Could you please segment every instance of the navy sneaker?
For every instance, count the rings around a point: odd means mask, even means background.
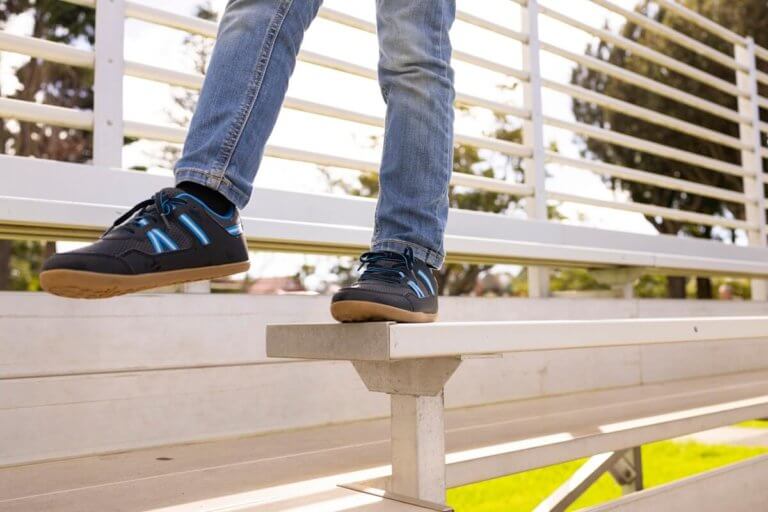
[[[406,248],[402,254],[388,251],[365,252],[360,258],[361,263],[358,269],[368,266],[357,282],[336,292],[332,298],[331,311],[333,317],[340,322],[389,321],[406,322],[432,322],[436,320],[438,310],[437,283],[430,267],[424,261],[414,258],[412,248]]]
[[[238,213],[234,207],[225,215],[219,215],[195,197],[177,188],[166,188],[155,194],[153,198],[139,203],[121,217],[93,244],[70,252],[57,254],[45,261],[40,278],[42,289],[56,295],[75,298],[105,298],[152,288],[193,281],[212,279],[246,271],[249,267],[248,254]]]

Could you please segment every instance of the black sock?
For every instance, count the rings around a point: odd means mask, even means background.
[[[202,201],[211,209],[218,214],[223,215],[227,214],[234,205],[227,198],[217,191],[194,182],[185,181],[175,185],[180,189],[194,196]]]

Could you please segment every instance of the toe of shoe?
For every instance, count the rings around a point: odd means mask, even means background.
[[[131,270],[127,263],[115,256],[110,255],[85,253],[69,252],[54,255],[46,260],[41,271],[60,270],[70,270],[92,272],[116,274],[130,274]]]

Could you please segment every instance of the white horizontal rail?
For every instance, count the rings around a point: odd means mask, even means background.
[[[734,149],[755,151],[749,144],[729,135],[577,86],[543,79],[543,87]],[[730,175],[747,176],[752,170],[712,158],[586,124],[545,117],[544,122],[549,126]],[[684,104],[744,125],[754,124],[754,120],[733,110],[611,64],[546,43],[541,43],[541,49],[628,82]],[[617,178],[749,205],[757,200],[737,191],[721,189],[625,167],[564,157],[549,152],[548,161],[588,170]],[[550,8],[540,7],[538,12],[605,40],[640,56],[732,95],[745,95],[736,85],[610,32],[592,27]],[[93,113],[0,98],[0,115],[26,121],[45,123],[80,129],[92,129]],[[0,33],[0,48],[69,65],[94,68],[93,52],[29,37]],[[550,199],[572,201],[708,225],[722,225],[738,229],[754,227],[748,222],[649,205],[606,201],[553,192],[545,196]],[[128,0],[125,16],[210,37],[216,37],[217,23],[170,12]],[[736,64],[730,57],[638,13],[629,11],[606,0],[591,0],[596,4],[624,16],[629,20],[725,65]],[[269,145],[266,151],[268,156],[377,173],[378,165],[371,162]],[[135,62],[125,62],[124,75],[199,90],[203,82],[203,75],[170,70]],[[384,126],[381,117],[290,97],[284,101],[287,108],[377,127]],[[298,57],[300,61],[372,80],[377,78],[377,70],[311,51],[301,51]],[[534,194],[532,185],[461,174],[451,182],[456,185],[524,196]],[[531,158],[532,151],[527,146],[489,137],[457,133],[456,142],[523,158]],[[186,135],[183,128],[126,121],[125,135],[181,143]],[[496,113],[530,119],[530,110],[458,92],[456,102],[459,106],[486,108]],[[459,10],[456,16],[459,20],[525,44],[529,35]],[[457,59],[525,81],[530,77],[527,72],[483,57],[458,51],[453,54]],[[375,33],[375,23],[325,7],[318,14],[324,19],[370,33]],[[675,13],[685,13],[694,23],[723,37],[731,32],[713,28],[717,25],[676,5]],[[95,0],[63,0],[74,4],[94,7]],[[768,98],[757,97],[760,107],[768,109]],[[768,50],[757,48],[755,53],[762,58],[768,57]],[[762,82],[768,81],[768,74],[758,71],[757,78]],[[739,44],[746,40],[739,37],[726,40]],[[760,122],[759,128],[768,133],[768,123]],[[768,148],[759,148],[760,155],[768,157]]]
[[[750,229],[755,227],[745,221],[686,211],[654,205],[631,202],[623,202],[604,200],[588,197],[552,191],[547,191],[548,199],[562,202],[582,204],[611,209],[641,213],[645,215],[661,217],[698,225],[721,226],[737,229]]]
[[[8,118],[37,123],[51,124],[56,126],[87,130],[92,130],[94,119],[92,112],[41,104],[33,102],[0,97],[0,118]]]
[[[471,14],[461,10],[458,10],[456,14],[457,19],[464,22],[487,30],[512,39],[524,44],[528,43],[528,35],[522,32],[511,29],[502,25],[497,24],[491,21]]]
[[[736,96],[740,95],[745,97],[749,96],[749,91],[742,91],[734,84],[680,61],[665,55],[657,51],[607,30],[597,28],[574,19],[559,12],[542,6],[539,11],[546,16],[588,33],[602,40],[613,44],[628,51],[633,55],[638,55],[650,61],[665,67],[729,94]]]
[[[747,71],[747,68],[738,64],[734,58],[692,38],[675,30],[670,27],[649,18],[637,12],[626,9],[615,4],[610,0],[589,0],[592,2],[606,9],[622,16],[628,20],[646,29],[656,33],[676,43],[725,66],[735,70],[740,69]]]
[[[759,58],[763,60],[768,61],[768,49],[762,47],[758,45],[755,45],[755,49],[756,55]]]
[[[729,42],[735,44],[745,47],[747,43],[744,37],[736,33],[692,10],[684,7],[673,0],[653,0],[659,5],[692,23]]]
[[[613,176],[722,199],[742,202],[746,199],[743,194],[666,177],[659,175],[598,162],[589,162],[561,156],[554,153],[548,153],[548,160],[555,162],[596,171]],[[59,125],[89,130],[92,126],[93,117],[90,112],[43,105],[19,100],[1,99],[0,104],[0,115],[36,122],[51,122],[55,119]],[[548,195],[551,199],[629,211],[707,225],[720,225],[736,228],[750,227],[746,222],[649,205],[605,201],[553,192]],[[272,157],[377,173],[378,164],[371,162],[269,145],[265,153]],[[126,136],[182,143],[187,132],[183,128],[128,121],[125,126]],[[461,174],[455,174],[452,184],[522,196],[532,195],[532,187],[508,183],[487,178]],[[289,98],[287,107],[301,110],[314,111],[325,108],[335,112],[337,108]],[[380,125],[382,120],[372,116],[368,119],[362,119],[363,114],[353,113],[349,117],[360,116],[359,121]]]
[[[215,22],[178,14],[165,10],[129,1],[126,5],[126,16],[132,18],[147,22],[181,30],[191,33],[213,38],[217,37],[217,26]],[[527,80],[527,75],[524,71],[465,52],[458,50],[453,50],[453,58],[493,71],[502,73],[522,81]],[[327,20],[370,33],[375,34],[376,30],[375,24],[363,19],[325,7],[321,7],[318,16]],[[506,30],[502,35],[508,36],[517,41],[525,40],[525,35],[514,31]],[[65,0],[79,5],[91,7],[95,5],[93,0]],[[500,28],[489,22],[489,27],[495,27],[495,32],[500,33]],[[477,24],[478,19],[470,15],[466,17]]]
[[[490,70],[502,73],[526,82],[529,78],[528,74],[522,70],[518,69],[455,49],[452,52],[452,58]],[[322,7],[319,12],[319,17],[353,28],[372,34],[376,34],[376,25],[363,19],[332,9],[326,7]],[[526,39],[525,35],[521,33],[513,31],[506,31],[512,33],[514,40],[521,41]],[[474,21],[477,26],[479,18],[469,15],[465,15],[465,18]],[[497,29],[493,32],[501,33],[501,27],[489,24]],[[460,12],[456,16],[458,17],[462,16]]]
[[[601,451],[623,449],[736,423],[752,417],[762,417],[768,410],[768,396],[763,396],[634,419],[600,426],[590,433],[576,434],[565,432],[537,437],[490,447],[448,454],[446,471],[447,483],[452,487],[503,476],[592,455]],[[660,510],[638,508],[634,510]]]
[[[542,79],[543,86],[549,89],[563,93],[575,98],[590,102],[616,112],[629,115],[668,128],[703,139],[737,149],[752,149],[751,145],[736,138],[656,111],[625,101],[579,86],[552,81],[547,79]]]
[[[21,36],[0,31],[0,50],[17,53],[43,59],[62,64],[88,68],[93,68],[94,64],[94,56],[93,52],[72,47],[65,44],[53,42],[26,36]]]
[[[129,76],[187,88],[195,90],[199,90],[202,86],[204,78],[203,74],[198,74],[169,70],[163,68],[128,61],[125,65],[125,73]],[[376,75],[375,70],[344,61],[332,58],[327,58],[321,55],[310,52],[300,52],[299,60],[312,64],[370,79],[374,79]],[[487,109],[499,114],[509,115],[523,119],[530,118],[530,111],[507,104],[459,92],[456,95],[456,104],[465,107],[475,107]]]
[[[310,163],[325,166],[375,173],[379,173],[379,164],[375,162],[356,159],[272,145],[267,145],[265,152],[266,156],[280,159]],[[532,187],[526,185],[473,175],[460,173],[453,173],[450,184],[478,189],[486,190],[520,196],[527,196],[532,194]],[[182,143],[186,135],[186,130],[182,128],[130,121],[125,121],[125,132],[127,136],[148,139],[161,140],[169,142]]]
[[[750,174],[740,166],[687,151],[674,148],[661,144],[583,123],[567,121],[545,116],[544,120],[547,125],[571,131],[589,137],[660,156],[685,163],[696,165],[717,172],[739,176],[744,176]]]
[[[634,182],[657,186],[661,188],[686,192],[693,194],[742,204],[756,201],[756,198],[749,198],[744,194],[740,192],[709,186],[686,180],[674,178],[660,174],[602,162],[569,157],[553,152],[547,152],[547,158],[549,162],[596,172],[602,175]]]
[[[699,97],[667,85],[639,74],[590,56],[576,53],[542,41],[540,46],[543,50],[580,64],[595,71],[602,72],[608,75],[636,86],[641,87],[651,92],[737,123],[752,124],[751,118],[739,114],[735,111]]]
[[[763,72],[758,70],[756,70],[757,81],[765,85],[768,85],[768,73]]]

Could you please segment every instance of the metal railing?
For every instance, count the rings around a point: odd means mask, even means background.
[[[763,158],[768,157],[768,149],[763,146],[761,132],[768,132],[768,124],[760,119],[760,109],[768,109],[768,98],[759,95],[759,85],[768,86],[768,74],[757,69],[759,60],[768,63],[768,49],[757,47],[751,38],[743,37],[670,0],[656,0],[656,4],[733,45],[733,54],[726,54],[638,12],[628,10],[608,0],[584,0],[733,71],[737,80],[730,82],[605,29],[592,26],[534,0],[518,1],[523,26],[514,29],[460,10],[458,20],[520,44],[523,65],[519,68],[506,64],[497,55],[492,58],[456,50],[453,59],[514,79],[523,86],[523,105],[514,105],[457,91],[456,106],[486,109],[497,115],[518,118],[523,127],[522,145],[495,137],[456,133],[456,143],[520,158],[525,172],[521,182],[454,172],[450,183],[475,189],[509,194],[524,199],[528,218],[546,219],[548,202],[574,203],[644,214],[693,224],[743,230],[752,246],[765,247],[766,233]],[[124,118],[121,86],[125,76],[196,90],[202,86],[203,75],[172,70],[124,59],[124,20],[130,18],[215,39],[217,24],[126,0],[113,0],[97,10],[95,52],[30,37],[0,33],[0,50],[95,70],[95,105],[93,113],[0,97],[1,117],[94,131],[94,164],[120,167],[124,136],[179,144],[185,138],[185,129]],[[545,170],[548,163],[589,171],[605,176],[744,205],[745,218],[734,218],[635,202],[597,199],[573,193],[548,190]],[[741,152],[740,165],[604,128],[545,115],[542,106],[543,90],[552,91]],[[726,189],[628,167],[564,155],[547,149],[544,130],[561,129],[573,134],[742,179],[743,191]],[[554,55],[594,71],[738,125],[739,137],[698,125],[676,117],[585,88],[544,78],[540,69],[541,54]],[[567,25],[688,78],[705,84],[738,103],[735,110],[602,60],[576,52],[560,43],[540,39],[539,20],[543,17]],[[378,163],[269,144],[265,156],[365,172],[378,173]],[[288,109],[381,128],[384,119],[365,113],[289,96],[283,105]],[[304,50],[299,53],[300,62],[375,81],[377,70],[324,54]],[[322,8],[319,15],[325,20],[373,35],[375,24],[337,10]],[[61,0],[93,8],[97,0]]]

